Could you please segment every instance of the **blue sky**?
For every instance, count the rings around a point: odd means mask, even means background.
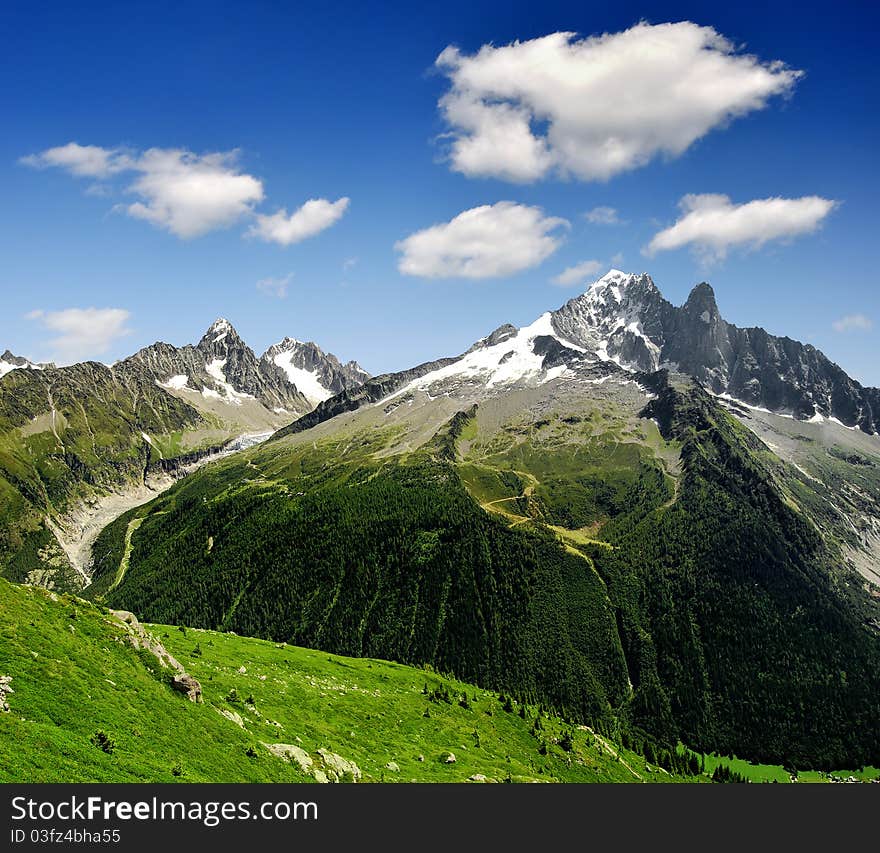
[[[863,383],[880,385],[877,205],[878,74],[872,41],[879,15],[864,4],[836,3],[833,15],[776,4],[639,3],[473,2],[418,7],[410,3],[312,5],[195,3],[7,5],[0,47],[0,100],[4,129],[0,142],[1,347],[37,359],[91,356],[110,362],[160,338],[176,344],[196,341],[216,316],[227,316],[257,353],[286,335],[311,340],[377,374],[461,351],[503,322],[522,325],[584,289],[589,275],[563,286],[552,280],[574,266],[649,271],[667,298],[679,305],[696,282],[710,280],[726,319],[813,343]],[[478,63],[475,52],[566,32],[622,34],[640,22],[688,22],[714,30],[745,51],[720,57],[722,76],[737,71],[732,57],[755,54],[771,93],[733,118],[706,119],[694,138],[652,153],[649,140],[678,133],[649,112],[656,98],[625,119],[629,140],[649,147],[615,167],[592,155],[585,138],[602,140],[603,104],[622,104],[639,69],[625,60],[622,73],[558,103],[552,79],[526,103],[512,95],[509,107],[533,110],[529,141],[547,142],[546,162],[524,177],[517,147],[500,159],[454,145],[475,135],[460,117],[476,102],[493,109],[494,52]],[[489,258],[437,258],[438,245],[484,227],[510,229]],[[74,143],[103,149],[108,159],[80,178],[44,152]],[[224,206],[178,210],[172,175],[199,191],[220,175]],[[699,125],[708,99],[727,89],[725,76],[680,108]],[[482,206],[489,212],[408,243],[407,237]],[[799,203],[782,209],[737,211],[736,206],[773,197]],[[91,308],[105,332],[84,342],[81,327],[93,316],[69,310]],[[619,224],[591,223],[585,212],[613,207]],[[437,105],[455,86],[464,99],[455,112]],[[767,216],[764,244],[741,225]],[[437,69],[435,59],[451,44],[460,50],[452,64]],[[565,40],[545,46],[550,61],[567,56]],[[665,231],[651,257],[644,248]],[[522,50],[510,54],[514,63],[528,62]]]

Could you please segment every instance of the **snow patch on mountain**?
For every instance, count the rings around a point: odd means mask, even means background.
[[[23,368],[37,370],[43,370],[43,365],[33,363],[24,358],[15,356],[8,350],[0,357],[0,379],[13,370]]]
[[[242,392],[237,391],[227,380],[224,370],[227,360],[225,359],[214,359],[206,365],[206,372],[213,378],[223,391],[222,395],[212,389],[206,387],[202,389],[202,395],[208,397],[215,396],[221,399],[225,397],[227,401],[240,406],[243,399],[255,399],[252,395]]]
[[[189,380],[188,374],[180,374],[178,375],[174,375],[168,378],[165,382],[157,383],[162,387],[174,390],[182,390],[187,387]]]
[[[327,399],[334,395],[331,391],[322,385],[316,371],[311,371],[293,365],[294,351],[280,352],[274,356],[273,362],[285,372],[288,378],[305,397],[314,405]]]
[[[427,393],[432,386],[456,380],[481,382],[488,388],[510,385],[522,381],[530,381],[540,384],[565,375],[568,371],[566,365],[558,365],[548,370],[543,369],[544,356],[535,352],[534,344],[537,337],[546,336],[554,338],[570,348],[583,352],[582,348],[560,339],[553,329],[551,312],[546,312],[531,324],[520,329],[510,336],[492,345],[477,345],[456,361],[413,380],[381,401],[383,402],[416,389]]]

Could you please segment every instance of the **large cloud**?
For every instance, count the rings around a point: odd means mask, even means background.
[[[690,245],[707,260],[723,259],[729,248],[742,245],[758,247],[772,240],[791,238],[815,231],[836,205],[835,201],[815,196],[808,196],[794,199],[778,198],[760,199],[741,204],[733,204],[728,196],[720,194],[691,194],[683,197],[679,203],[683,215],[670,227],[657,233],[643,250],[644,254],[651,256],[660,251],[676,249]]]
[[[714,29],[687,22],[652,25],[643,22],[623,32],[579,39],[571,32],[558,32],[544,37],[499,47],[487,44],[471,56],[450,45],[439,56],[435,65],[450,78],[451,87],[438,104],[451,129],[451,168],[470,176],[490,176],[518,182],[532,182],[553,172],[598,181],[643,165],[659,154],[678,156],[711,130],[749,112],[765,107],[770,97],[790,92],[802,72],[743,53]]]
[[[66,364],[89,358],[94,358],[107,352],[114,341],[129,334],[131,330],[126,325],[131,312],[118,308],[72,308],[50,312],[36,310],[29,313],[27,319],[39,321],[45,328],[56,335],[47,342],[56,362]]]
[[[334,203],[321,199],[309,201],[289,216],[283,209],[272,215],[257,215],[254,208],[264,199],[264,186],[259,178],[240,171],[237,151],[197,154],[187,150],[154,148],[141,152],[118,148],[110,149],[72,142],[21,158],[23,164],[36,168],[59,167],[78,177],[88,177],[106,180],[125,172],[133,179],[126,189],[139,200],[117,207],[133,217],[145,220],[184,239],[200,236],[214,230],[227,227],[244,218],[256,215],[256,224],[251,231],[265,239],[288,245],[312,236],[337,221],[350,202],[346,197]],[[95,185],[89,191],[104,194],[110,191],[103,185]]]
[[[319,233],[334,224],[343,216],[349,205],[351,199],[344,197],[334,202],[324,199],[311,199],[303,204],[299,209],[290,214],[284,208],[271,215],[257,215],[256,224],[251,227],[249,234],[264,240],[285,246],[300,242]]]
[[[568,226],[568,222],[561,218],[546,216],[540,208],[503,201],[492,205],[484,205],[464,211],[449,221],[421,230],[398,242],[394,247],[402,254],[397,268],[404,274],[428,278],[463,278],[478,279],[508,276],[536,266],[556,251],[560,244],[558,229]]]

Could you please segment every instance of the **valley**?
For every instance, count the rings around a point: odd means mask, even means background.
[[[583,295],[521,329],[502,325],[461,355],[374,377],[289,338],[257,359],[226,320],[216,321],[196,348],[155,344],[113,369],[110,385],[136,370],[152,404],[191,419],[176,429],[125,419],[138,464],[83,465],[67,448],[96,432],[54,393],[52,423],[33,405],[30,426],[14,434],[33,474],[30,493],[8,480],[34,544],[8,545],[5,576],[79,595],[95,612],[128,611],[149,624],[207,694],[214,679],[226,692],[214,715],[255,738],[274,756],[319,779],[329,771],[325,752],[354,762],[366,778],[443,779],[435,765],[415,769],[398,753],[379,761],[379,742],[358,740],[372,700],[362,694],[375,666],[446,675],[421,695],[465,711],[494,694],[502,705],[566,723],[552,737],[615,763],[623,781],[647,781],[651,755],[665,754],[666,770],[693,775],[692,754],[716,776],[760,778],[764,765],[826,774],[880,763],[880,595],[876,584],[880,515],[880,446],[873,430],[872,394],[826,365],[822,355],[724,324],[709,288],[698,286],[682,309],[666,304],[649,277],[610,272]],[[461,759],[472,748],[459,732],[455,763],[475,777],[582,779],[524,757],[510,768]],[[246,675],[259,660],[262,675],[281,671],[273,652],[290,649],[311,680],[279,703]],[[749,403],[741,399],[735,353],[758,350],[785,388],[758,392],[762,367],[751,378]],[[285,718],[288,705],[318,701],[354,736]],[[64,496],[37,500],[52,465],[66,465]],[[0,380],[16,390],[53,375],[20,365]],[[312,667],[344,659],[353,680],[333,679]],[[418,710],[404,690],[398,725],[415,739],[406,722]],[[295,739],[268,739],[274,724],[298,727]],[[474,696],[462,705],[440,698],[465,692],[469,684]],[[231,678],[226,660],[240,653],[242,661]],[[681,364],[660,363],[677,346]],[[199,432],[225,440],[198,445]],[[488,732],[475,725],[472,739],[484,742]]]

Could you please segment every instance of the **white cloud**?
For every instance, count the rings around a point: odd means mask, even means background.
[[[23,164],[36,168],[59,167],[78,177],[90,177],[105,181],[118,174],[127,173],[135,177],[126,190],[139,198],[131,203],[117,205],[115,209],[164,229],[184,239],[197,237],[217,229],[228,227],[241,219],[255,214],[255,206],[265,199],[262,180],[239,169],[237,151],[196,154],[188,150],[153,148],[140,152],[120,148],[109,149],[72,143],[20,158]],[[258,215],[250,233],[286,246],[310,237],[336,222],[348,207],[349,199],[343,198],[334,203],[321,199],[310,200],[289,216],[283,209],[272,215]],[[105,183],[91,185],[86,191],[89,195],[110,195],[113,189]]]
[[[838,202],[815,196],[787,199],[778,197],[755,200],[741,204],[733,204],[728,196],[720,194],[691,194],[683,197],[678,205],[684,214],[671,226],[657,233],[643,250],[644,254],[651,256],[657,252],[675,249],[691,244],[706,261],[723,259],[729,248],[742,245],[760,247],[768,241],[791,238],[815,231]]]
[[[342,265],[344,271],[348,271],[356,266],[359,260],[359,257],[350,257],[345,260]]]
[[[851,314],[843,317],[833,322],[832,326],[835,332],[842,333],[853,331],[870,331],[873,327],[873,323],[870,318],[862,314]]]
[[[143,201],[133,203],[126,208],[129,215],[146,220],[183,238],[192,238],[232,224],[253,211],[253,205],[264,197],[262,182],[251,175],[239,173],[236,164],[236,152],[214,153],[199,155],[183,150],[154,148],[147,151],[138,159],[136,168],[140,175],[129,189],[141,196]]]
[[[281,299],[286,298],[289,285],[294,275],[292,272],[282,277],[269,277],[259,280],[256,284],[257,289],[263,293]]]
[[[603,225],[615,225],[626,224],[618,217],[618,212],[615,208],[604,206],[598,206],[589,211],[584,214],[585,219],[592,224]]]
[[[123,149],[107,149],[97,146],[89,145],[83,146],[73,141],[63,146],[54,147],[37,154],[30,155],[20,158],[19,162],[34,168],[60,167],[79,177],[105,178],[131,168],[131,158]]]
[[[619,252],[611,256],[610,263],[611,267],[617,269],[622,269],[624,265],[624,257],[623,253]]]
[[[313,236],[335,224],[343,215],[349,206],[350,198],[344,197],[333,203],[325,199],[311,199],[289,215],[284,207],[271,215],[257,215],[256,224],[252,226],[248,233],[268,242],[275,242],[283,246],[294,244]]]
[[[453,169],[469,176],[490,176],[518,182],[531,182],[554,172],[587,180],[602,180],[643,165],[658,155],[678,156],[711,130],[752,111],[764,108],[771,97],[790,93],[802,72],[743,53],[714,29],[686,22],[652,25],[642,22],[626,31],[580,39],[574,33],[564,32],[498,47],[488,44],[471,56],[452,46],[445,48],[435,65],[451,79],[451,89],[439,101],[439,109],[451,129],[450,161]]]
[[[88,176],[105,180],[119,173],[133,173],[136,177],[127,190],[140,197],[140,201],[116,207],[134,218],[143,219],[184,239],[200,236],[218,228],[226,227],[253,211],[253,206],[264,197],[262,182],[252,175],[240,173],[236,164],[237,151],[221,152],[198,155],[186,150],[153,148],[141,153],[72,143],[21,158],[20,162],[37,168],[56,167],[63,168],[75,176]],[[90,194],[110,194],[110,188],[104,185],[93,185],[86,191]]]
[[[95,183],[88,186],[84,191],[85,195],[94,197],[103,198],[110,197],[113,193],[112,188],[106,184],[102,183]]]
[[[597,260],[586,260],[566,269],[561,273],[552,279],[553,283],[564,287],[568,287],[585,282],[587,278],[600,271],[604,266],[602,262]]]
[[[401,273],[428,278],[448,278],[457,277],[475,279],[508,276],[536,266],[556,251],[561,243],[557,230],[570,224],[562,218],[545,216],[540,208],[504,201],[491,205],[484,205],[464,211],[448,222],[437,224],[414,233],[395,244],[395,249],[403,254],[397,266]]]
[[[96,357],[106,352],[115,340],[130,334],[131,330],[125,326],[131,314],[126,309],[112,308],[100,309],[92,307],[83,309],[73,308],[51,312],[36,310],[26,314],[27,319],[39,321],[44,328],[57,334],[47,342],[58,363],[65,364]]]

